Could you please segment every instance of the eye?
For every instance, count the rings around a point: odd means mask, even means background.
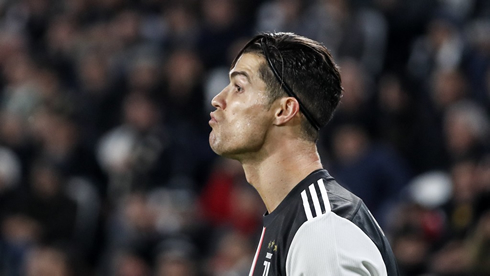
[[[235,84],[235,88],[237,91],[238,92],[242,92],[243,90],[244,89],[240,86]]]

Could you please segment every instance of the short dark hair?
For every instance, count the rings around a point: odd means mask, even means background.
[[[318,140],[318,130],[329,122],[340,100],[342,93],[341,79],[339,69],[328,50],[323,44],[308,38],[292,33],[266,33],[260,34],[251,39],[238,54],[232,64],[233,68],[241,54],[254,53],[264,57],[265,61],[259,69],[259,75],[268,87],[270,104],[277,99],[286,95],[295,97],[300,104],[300,110],[306,118],[302,124],[305,134],[312,140]]]

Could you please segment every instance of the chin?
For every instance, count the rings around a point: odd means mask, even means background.
[[[229,153],[225,150],[224,151],[223,147],[216,143],[210,143],[210,146],[214,153],[215,153],[220,156],[225,157],[229,157]]]
[[[210,138],[210,146],[213,151],[213,152],[222,157],[228,158],[231,159],[237,159],[236,156],[237,155],[232,152],[234,151],[227,150],[224,148],[222,144],[216,143],[216,141],[215,140],[213,144]]]
[[[222,150],[220,144],[220,139],[216,137],[216,136],[212,131],[209,136],[209,144],[212,150],[217,154],[222,156]]]

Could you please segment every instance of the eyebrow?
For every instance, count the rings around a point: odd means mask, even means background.
[[[247,79],[248,83],[251,83],[251,80],[249,76],[246,72],[242,71],[234,71],[230,74],[230,78],[233,78],[239,75],[243,76]]]

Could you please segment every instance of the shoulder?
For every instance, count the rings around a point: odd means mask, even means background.
[[[306,222],[299,228],[291,244],[286,263],[286,269],[289,275],[320,275],[386,275],[386,267],[380,252],[373,242],[362,230],[349,220],[339,216],[332,212],[330,212]]]
[[[386,238],[383,232],[361,199],[340,185],[332,177],[321,177],[307,186],[303,186],[300,192],[305,218],[296,230],[288,251],[287,263],[288,269],[320,269],[320,271],[331,271],[333,266],[337,269],[346,269],[354,274],[363,273],[367,275],[386,275],[388,269],[389,275],[397,275],[396,261]],[[331,275],[350,275],[345,271],[341,270]],[[319,267],[329,264],[329,270],[324,270]],[[313,270],[311,274],[315,275]]]

